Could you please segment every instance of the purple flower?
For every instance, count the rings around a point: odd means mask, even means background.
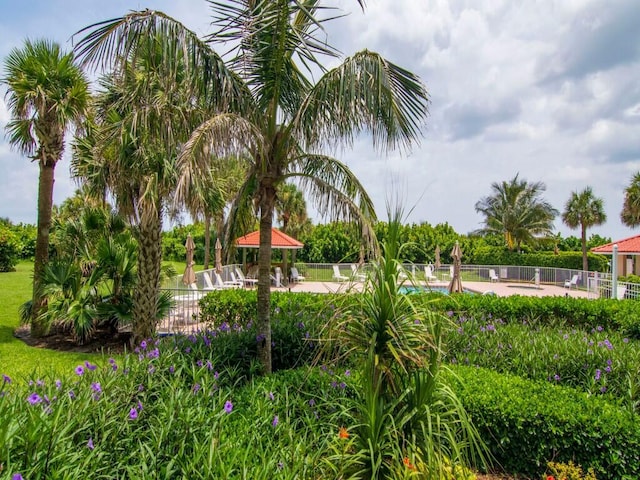
[[[602,386],[604,387],[601,387],[600,391],[602,392],[600,393],[605,393],[607,391],[607,387],[606,386]]]
[[[603,327],[601,326],[597,326],[596,329],[598,332],[602,332],[603,331]]]
[[[2,375],[3,381],[4,383],[11,384],[12,382],[12,380],[8,375],[4,374]]]
[[[203,362],[202,360],[198,360],[196,363],[198,367],[202,367],[203,366]]]
[[[344,374],[347,377],[349,377],[351,374],[350,370],[348,369],[347,369]]]
[[[315,401],[314,399],[310,399],[308,402],[309,406],[313,407],[314,405],[315,407]]]
[[[206,367],[209,371],[213,370],[213,366],[210,360],[207,360],[206,363]]]
[[[138,418],[138,412],[136,408],[134,407],[135,408],[131,408],[129,414],[129,419],[134,420]]]
[[[224,405],[224,410],[227,414],[231,413],[233,409],[233,405],[231,401],[227,400]]]
[[[55,385],[57,389],[61,388],[61,381],[58,379],[55,380]]]
[[[84,368],[80,365],[76,367],[75,370],[74,370],[77,375],[82,376],[84,373]]]
[[[85,361],[85,365],[88,370],[93,371],[97,369],[97,366],[90,363],[91,362]]]
[[[42,398],[36,393],[35,392],[33,393],[27,397],[27,401],[32,405],[38,404],[42,402]]]
[[[554,375],[554,379],[556,382],[560,381],[560,376],[557,374]]]
[[[192,389],[192,393],[195,394],[201,389],[201,388],[200,384],[197,383],[193,385]]]
[[[346,388],[346,384],[345,382],[341,382],[339,385],[339,386],[341,389],[345,389]]]
[[[175,371],[175,368],[172,364],[169,368],[169,371],[172,375]]]
[[[145,388],[143,384],[139,384],[138,389],[139,393],[140,392],[144,391]]]
[[[114,358],[109,358],[108,361],[109,364],[114,365],[116,362]]]
[[[596,380],[594,381],[599,381],[601,377],[601,371],[600,369],[596,369],[595,375],[594,379]]]
[[[191,352],[191,348],[190,347],[186,347],[184,351],[187,355],[188,354]]]
[[[147,343],[144,339],[140,344],[140,348],[143,350],[145,350],[147,346]]]
[[[279,422],[279,418],[278,415],[275,415],[272,422],[272,426],[275,427],[277,426]]]
[[[24,480],[22,475],[20,473],[16,473],[12,475],[12,480]]]
[[[75,394],[73,390],[69,390],[68,394],[70,399],[73,400],[75,399]]]
[[[159,349],[157,347],[147,353],[147,358],[158,358],[160,354],[159,351]]]
[[[87,443],[87,448],[90,450],[94,450],[94,444],[92,438],[89,438],[88,442]]]
[[[44,387],[44,381],[39,379],[36,382],[36,386],[42,387],[43,385]]]
[[[268,398],[272,401],[274,400],[274,396],[273,392],[269,392],[268,394]]]
[[[92,390],[97,393],[103,392],[102,391],[101,386],[99,382],[93,382],[91,385]]]
[[[219,377],[219,372],[215,371],[217,372],[214,372],[214,378],[216,381]]]
[[[152,374],[155,372],[155,367],[153,365],[149,365],[148,367],[148,371],[151,375]]]
[[[137,409],[138,411],[142,411],[143,410],[143,406],[141,402],[139,401],[138,400]]]

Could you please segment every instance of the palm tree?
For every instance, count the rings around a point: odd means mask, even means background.
[[[307,211],[306,202],[302,193],[294,184],[288,183],[284,183],[279,186],[275,208],[282,232],[297,238],[305,229],[310,227],[310,222],[307,216]],[[283,250],[283,270],[287,273],[287,252]],[[296,249],[292,251],[292,262],[295,262]]]
[[[603,224],[606,220],[602,199],[594,197],[591,187],[587,187],[581,192],[572,192],[571,196],[567,202],[562,217],[563,222],[572,229],[581,228],[581,238],[583,261],[583,270],[588,271],[587,246],[587,239],[586,234],[587,228],[597,225]]]
[[[626,225],[630,227],[635,227],[640,225],[640,172],[637,172],[633,177],[631,182],[625,190],[625,195],[623,207],[621,214],[621,221]]]
[[[499,183],[495,182],[491,184],[492,194],[479,200],[475,206],[476,211],[484,215],[484,227],[476,232],[480,234],[498,234],[502,235],[509,250],[518,249],[524,243],[536,243],[536,235],[550,236],[553,231],[553,221],[558,211],[540,197],[547,188],[542,182],[530,183],[525,180],[519,180],[517,174],[513,179]]]
[[[365,223],[375,218],[372,201],[354,175],[343,163],[323,153],[326,146],[349,145],[361,130],[369,129],[375,146],[382,150],[411,146],[419,135],[421,123],[427,115],[428,95],[423,85],[415,75],[389,62],[376,53],[365,50],[350,57],[337,67],[327,72],[318,56],[338,56],[337,51],[326,43],[319,12],[326,13],[318,0],[235,0],[226,2],[212,2],[214,32],[207,43],[196,41],[180,23],[158,12],[134,12],[122,18],[94,25],[77,47],[88,60],[135,57],[139,45],[150,31],[163,33],[168,48],[162,54],[169,56],[180,50],[179,45],[191,51],[186,69],[196,80],[208,72],[198,58],[215,58],[208,45],[235,46],[226,65],[242,81],[244,88],[235,88],[235,109],[219,109],[195,130],[181,152],[182,175],[178,191],[186,196],[193,179],[208,168],[212,156],[248,155],[252,162],[251,169],[231,209],[229,225],[233,226],[238,215],[256,207],[259,217],[260,239],[258,279],[258,301],[259,357],[266,373],[271,371],[270,291],[271,233],[278,185],[297,175],[301,187],[307,189],[318,205],[319,213],[358,219]],[[319,68],[324,75],[314,84],[301,69]],[[233,238],[234,230],[227,230],[228,238]]]
[[[103,90],[97,99],[95,125],[84,140],[79,142],[74,161],[74,172],[86,181],[95,182],[96,192],[106,186],[115,198],[118,211],[128,217],[138,244],[136,293],[133,305],[133,341],[138,342],[153,335],[158,315],[161,262],[161,236],[163,215],[174,195],[177,178],[176,160],[180,146],[185,142],[193,126],[202,121],[203,91],[213,91],[216,95],[227,92],[224,82],[234,83],[224,71],[211,68],[211,63],[216,61],[215,57],[198,57],[210,75],[203,75],[192,81],[187,75],[186,57],[193,61],[188,49],[173,49],[166,37],[159,33],[148,32],[140,37],[136,56],[116,57],[121,64],[101,81]],[[204,186],[204,180],[194,184]]]
[[[33,336],[41,336],[47,333],[46,325],[39,321],[42,312],[47,306],[41,287],[44,270],[49,258],[49,233],[51,225],[55,168],[64,151],[64,137],[69,126],[82,122],[89,103],[88,83],[80,67],[76,64],[72,53],[64,53],[58,44],[46,40],[26,41],[23,49],[13,49],[5,60],[5,75],[2,81],[8,85],[8,105],[12,119],[6,126],[10,143],[24,154],[29,156],[39,163],[38,210],[31,319]]]

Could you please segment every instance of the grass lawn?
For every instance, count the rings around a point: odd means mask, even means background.
[[[17,379],[34,376],[44,376],[48,373],[58,375],[71,374],[74,367],[88,360],[94,363],[102,363],[107,360],[100,354],[92,354],[56,351],[40,348],[31,347],[13,336],[13,332],[19,325],[19,308],[23,303],[31,298],[33,262],[20,262],[16,267],[16,271],[0,273],[0,375],[5,374]],[[184,268],[184,263],[174,262],[167,262],[172,264],[177,272],[181,273]],[[202,269],[202,266],[195,266],[196,270]]]

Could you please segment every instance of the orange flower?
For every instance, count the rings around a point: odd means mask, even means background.
[[[550,476],[547,476],[547,480],[555,480],[555,479],[552,475],[548,475]]]
[[[339,438],[341,439],[345,439],[349,438],[349,434],[346,428],[344,427],[340,427],[339,432]]]
[[[403,462],[406,467],[411,470],[415,470],[415,466],[413,465],[408,457],[404,457]]]

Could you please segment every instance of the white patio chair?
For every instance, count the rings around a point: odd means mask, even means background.
[[[274,286],[278,288],[283,287],[282,280],[282,275],[280,267],[276,267],[274,270],[274,275],[270,275],[271,280]]]
[[[346,276],[341,274],[338,265],[333,265],[333,275],[332,280],[339,281],[348,281],[350,278]]]
[[[428,265],[424,267],[425,279],[427,282],[432,281],[436,281],[439,279],[433,273],[433,267],[430,265]]]
[[[358,268],[355,264],[351,264],[352,278],[359,282],[364,282],[366,279],[366,275],[360,272]]]
[[[499,278],[496,273],[494,269],[490,269],[489,272],[489,277],[491,282],[499,282]]]
[[[256,285],[258,281],[257,279],[253,278],[247,278],[239,267],[235,267],[235,271],[238,279],[239,280],[243,282],[244,286],[248,287],[252,287]]]
[[[238,284],[234,282],[230,281],[223,281],[221,276],[218,272],[214,272],[215,282],[214,287],[215,287],[219,289],[238,288]]]
[[[301,282],[305,280],[305,276],[300,275],[296,267],[291,267],[290,272],[291,270],[291,281],[294,282]]]
[[[571,289],[572,287],[576,287],[577,289],[578,275],[576,274],[574,274],[570,280],[566,280],[563,287]]]

